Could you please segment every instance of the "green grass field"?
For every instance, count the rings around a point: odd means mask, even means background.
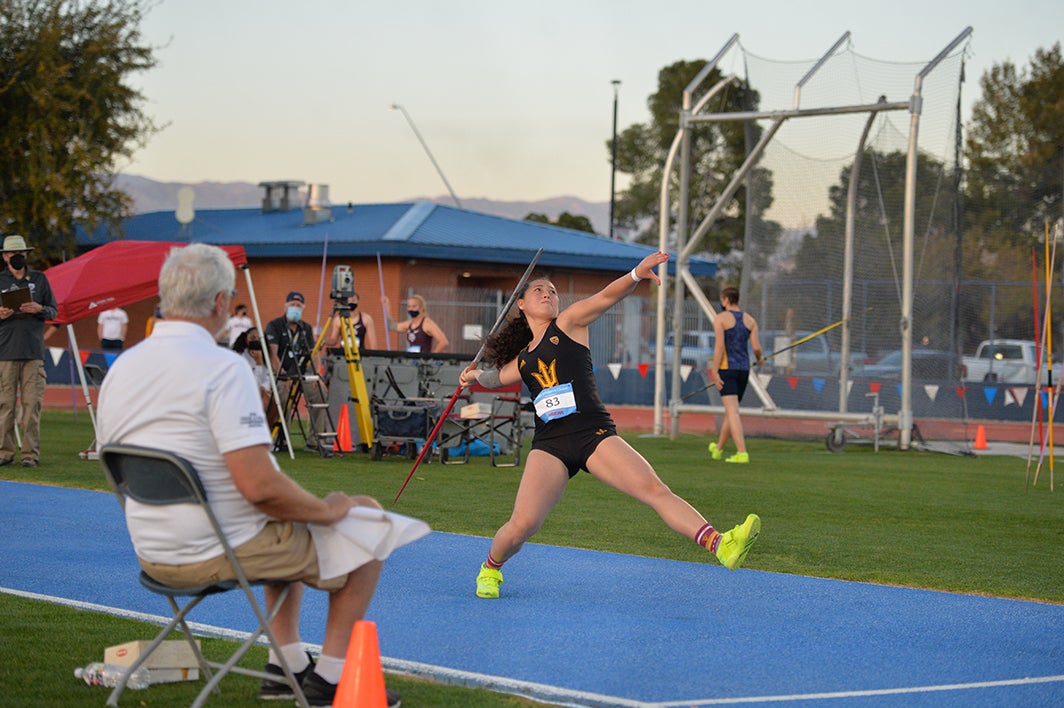
[[[752,463],[744,466],[709,462],[704,437],[685,436],[676,441],[631,435],[626,438],[655,466],[661,477],[719,528],[729,528],[753,510],[763,518],[762,534],[745,567],[771,571],[1064,604],[1064,565],[1058,560],[1064,540],[1064,490],[1050,491],[1045,468],[1038,485],[1025,490],[1025,459],[1003,457],[965,457],[848,445],[842,454],[830,454],[821,441],[750,440]],[[105,693],[66,679],[74,667],[101,657],[104,646],[153,633],[148,628],[136,629],[128,621],[0,595],[0,650],[7,659],[0,664],[0,685],[15,686],[12,705],[101,705]],[[706,552],[670,531],[651,510],[581,473],[574,482],[534,542],[709,563]],[[509,514],[520,473],[519,468],[493,469],[485,458],[475,458],[467,465],[422,464],[395,509],[426,520],[435,530],[490,537]],[[42,426],[42,467],[25,470],[14,465],[0,469],[3,479],[105,490],[98,464],[76,457],[94,438],[87,414],[47,411]],[[281,466],[303,485],[319,495],[335,489],[373,495],[389,507],[412,463],[403,457],[388,457],[377,463],[360,453],[327,460],[299,452],[295,461],[280,457]],[[389,676],[389,685],[404,692],[404,706],[492,706],[525,705],[512,697]],[[191,702],[192,686],[160,686],[134,695],[142,706]],[[225,697],[212,705],[243,705],[254,699],[256,682],[237,677],[224,681]],[[60,646],[44,646],[39,637],[65,636]],[[261,665],[265,652],[246,660]],[[45,683],[50,693],[47,702],[39,694]]]

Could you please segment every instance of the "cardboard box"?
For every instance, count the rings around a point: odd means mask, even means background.
[[[460,419],[483,419],[491,416],[492,412],[492,404],[480,402],[474,403],[464,406],[460,409]]]
[[[165,640],[142,665],[150,672],[151,684],[199,680],[199,665],[191,648],[185,640]],[[104,662],[118,666],[130,666],[149,645],[150,641],[142,640],[105,648]]]

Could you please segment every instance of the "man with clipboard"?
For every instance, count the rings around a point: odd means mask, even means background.
[[[16,450],[15,419],[20,395],[22,407],[21,465],[32,468],[39,465],[40,443],[40,417],[46,382],[44,332],[45,322],[57,316],[57,303],[45,274],[27,267],[26,255],[32,250],[21,236],[13,235],[4,237],[2,252],[5,268],[0,271],[0,467],[14,463]]]

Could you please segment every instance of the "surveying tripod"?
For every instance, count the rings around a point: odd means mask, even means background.
[[[327,391],[322,378],[313,368],[314,352],[309,350],[302,332],[286,329],[285,333],[288,338],[287,347],[279,369],[278,382],[287,385],[278,419],[272,425],[271,434],[275,444],[275,450],[281,449],[286,442],[282,436],[282,419],[287,422],[290,431],[292,421],[296,421],[308,445],[315,445],[320,456],[331,457],[336,430],[328,410]],[[303,428],[302,420],[299,414],[300,399],[304,400],[309,416],[310,436]],[[292,358],[293,365],[285,367],[284,359]]]
[[[348,373],[348,378],[350,386],[349,399],[353,406],[361,446],[365,449],[374,441],[374,430],[370,407],[370,398],[365,380],[357,339],[351,317],[351,306],[344,297],[334,299],[333,315],[338,315],[340,327],[340,340]],[[312,358],[322,350],[329,327],[325,327],[319,336],[312,353]]]

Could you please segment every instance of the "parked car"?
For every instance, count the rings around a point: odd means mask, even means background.
[[[712,331],[702,331],[690,330],[683,333],[681,337],[681,365],[688,365],[698,368],[707,368],[710,364],[716,334]],[[664,348],[664,360],[667,366],[672,364],[674,349],[674,337],[672,333],[667,333]],[[654,344],[650,343],[650,349],[654,350]]]
[[[952,352],[927,349],[913,349],[911,367],[913,379],[929,381],[941,381],[956,380],[961,375],[961,363]],[[853,376],[875,379],[900,380],[902,368],[902,351],[896,350],[888,353],[874,363],[862,366],[854,370]]]
[[[1038,347],[1036,342],[1031,340],[1001,339],[981,341],[974,356],[964,356],[963,361],[964,368],[963,381],[968,382],[1001,383],[1034,385],[1039,367]],[[1053,379],[1050,383],[1048,371],[1043,371],[1042,384],[1056,383],[1061,373],[1061,364],[1056,360],[1053,364]]]
[[[807,331],[797,331],[789,337],[783,330],[765,330],[758,333],[766,357],[776,352],[782,352],[766,361],[765,372],[792,373],[798,375],[837,376],[840,372],[841,353],[830,351],[827,336],[814,337],[786,351],[782,350],[812,333]],[[864,352],[850,352],[849,359],[851,376],[855,369],[866,364],[867,356]]]

